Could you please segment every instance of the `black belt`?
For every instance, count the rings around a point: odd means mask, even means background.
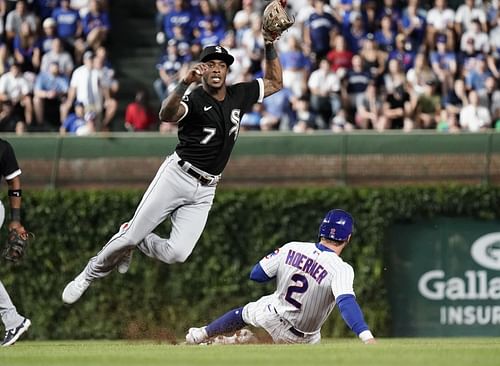
[[[302,332],[293,327],[289,328],[289,331],[295,335],[299,337],[304,338],[305,336],[306,335]]]
[[[208,185],[214,182],[213,181],[213,180],[202,175],[190,167],[184,171],[196,179],[203,185]],[[184,167],[183,166],[186,162],[183,160],[179,160],[178,163],[180,167]]]

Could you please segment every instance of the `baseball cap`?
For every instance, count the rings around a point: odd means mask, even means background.
[[[443,34],[439,34],[436,39],[436,42],[439,43],[446,43],[447,41],[447,36]]]
[[[44,29],[45,28],[52,27],[56,26],[56,22],[54,18],[49,17],[44,20],[42,25]]]
[[[229,54],[227,50],[223,47],[218,45],[212,45],[204,48],[200,56],[200,61],[205,62],[216,59],[225,62],[229,67],[234,61],[234,57]]]
[[[343,210],[339,209],[333,209],[327,213],[322,222],[319,229],[319,237],[324,237],[328,239],[340,241],[344,241],[348,239],[352,232],[353,228],[353,223],[354,221],[351,215],[347,212]]]
[[[83,58],[84,60],[89,59],[94,57],[94,53],[90,50],[86,51],[83,55]]]

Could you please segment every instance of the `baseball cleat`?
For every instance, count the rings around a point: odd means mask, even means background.
[[[23,334],[27,331],[31,324],[31,323],[30,319],[26,318],[25,318],[21,324],[18,327],[7,330],[3,341],[1,345],[2,347],[6,347],[14,344],[21,336]]]
[[[206,327],[201,327],[203,328],[191,328],[188,330],[188,334],[186,336],[186,343],[189,344],[200,344],[207,341],[209,337],[206,331]]]
[[[67,284],[62,294],[62,299],[64,303],[68,304],[72,304],[76,302],[80,298],[90,285],[91,282],[86,279],[85,271],[81,272],[74,280]]]
[[[133,253],[133,249],[130,249],[124,254],[117,266],[117,269],[119,273],[124,274],[127,272],[128,272],[132,259]]]

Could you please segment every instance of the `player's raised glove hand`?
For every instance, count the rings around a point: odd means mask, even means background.
[[[208,69],[208,66],[204,63],[197,63],[191,68],[189,70],[186,75],[182,80],[185,84],[189,85],[194,82],[200,82],[203,75]]]
[[[289,16],[285,9],[287,1],[285,0],[272,0],[266,7],[263,12],[262,27],[262,32],[264,39],[266,43],[271,43],[275,41],[280,37],[282,33],[293,25],[295,20],[294,18]]]
[[[5,259],[13,262],[17,262],[22,259],[26,252],[30,238],[34,236],[30,233],[20,224],[18,225],[10,226],[8,236],[2,255]]]

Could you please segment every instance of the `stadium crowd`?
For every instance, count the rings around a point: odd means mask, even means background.
[[[500,14],[497,1],[473,0],[449,2],[442,0],[429,1],[313,0],[288,0],[288,9],[296,18],[295,24],[278,43],[284,76],[284,89],[267,98],[242,118],[241,128],[245,130],[289,130],[301,132],[323,129],[338,131],[360,129],[389,130],[433,129],[440,131],[477,131],[494,128],[500,129]],[[229,83],[252,79],[262,74],[264,44],[261,35],[261,14],[266,1],[157,0],[157,41],[165,50],[157,65],[159,76],[155,83],[156,94],[161,99],[174,88],[188,61],[196,60],[203,46],[220,42],[236,59],[227,78]]]
[[[110,28],[108,12],[107,0],[20,0],[16,1],[0,0],[0,131],[18,132],[58,131],[65,133],[85,134],[107,129],[117,110],[117,102],[114,97],[119,87],[112,68],[107,57],[106,42]]]
[[[399,130],[429,129],[452,132],[500,129],[500,15],[498,0],[433,1],[361,0],[288,0],[288,11],[295,16],[296,22],[277,43],[284,73],[284,88],[254,107],[241,121],[241,130],[285,130],[299,132],[318,130],[347,131],[356,129]],[[157,121],[156,113],[148,107],[147,92],[139,90],[134,101],[127,106],[125,116],[116,116],[118,105],[116,98],[119,84],[107,55],[106,43],[111,27],[108,11],[112,11],[107,0],[0,0],[0,131],[55,131],[82,135],[111,129],[113,118],[120,118],[126,131],[159,130],[172,133],[175,126]],[[196,62],[204,46],[217,43],[225,46],[235,58],[227,79],[228,83],[250,80],[262,75],[264,43],[261,34],[261,16],[266,0],[156,0],[156,40],[162,52],[157,64],[158,77],[153,86],[159,101],[172,91],[190,62]]]

